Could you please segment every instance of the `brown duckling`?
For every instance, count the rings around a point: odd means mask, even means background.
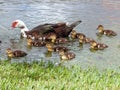
[[[91,41],[90,45],[91,43],[90,49],[99,50],[103,50],[108,47],[107,45],[102,43],[98,43],[95,41]]]
[[[79,42],[80,44],[87,43],[91,43],[89,42],[93,41],[93,39],[88,37],[83,36],[79,36]]]
[[[65,38],[57,38],[56,34],[51,34],[47,39],[51,40],[52,43],[57,44],[63,44],[68,42],[69,41]]]
[[[76,55],[74,53],[70,52],[65,52],[62,50],[60,50],[59,53],[61,60],[70,60],[74,58],[75,58]]]
[[[57,38],[55,42],[55,44],[64,44],[68,42],[68,39],[64,38]]]
[[[27,38],[27,45],[30,46],[41,47],[46,45],[46,42],[45,41],[35,40],[30,39],[32,38]]]
[[[98,29],[98,34],[103,34],[109,36],[116,36],[117,34],[117,33],[111,30],[104,30],[104,29],[103,25],[98,25],[97,31]]]
[[[52,33],[48,34],[46,38],[48,39],[46,40],[51,40],[52,43],[56,43],[55,42],[57,38],[56,34]]]
[[[12,51],[9,47],[6,51],[6,53],[9,58],[22,57],[26,56],[28,54],[26,52],[19,50]]]
[[[73,29],[70,35],[71,38],[74,39],[79,38],[79,36],[84,36],[84,37],[86,36],[82,33],[78,33],[74,30]]]
[[[55,46],[55,48],[53,43],[48,43],[46,44],[47,50],[53,52],[51,51],[57,52],[61,50],[62,50],[65,52],[69,50],[65,47],[63,46]]]

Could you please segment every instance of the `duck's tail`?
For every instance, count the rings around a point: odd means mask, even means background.
[[[75,22],[68,26],[71,28],[74,28],[75,27],[83,21],[79,20]]]

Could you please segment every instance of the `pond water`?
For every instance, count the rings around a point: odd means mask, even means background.
[[[0,59],[3,60],[7,58],[5,52],[6,48],[10,47],[10,48],[14,49],[18,49],[26,51],[28,54],[25,58],[13,59],[12,58],[11,62],[25,62],[23,61],[30,62],[35,60],[39,61],[43,59],[43,60],[56,62],[60,62],[60,60],[58,54],[54,53],[52,53],[52,57],[46,57],[45,55],[46,51],[47,51],[45,47],[33,47],[32,49],[28,49],[26,46],[26,40],[21,40],[20,37],[20,30],[18,29],[11,30],[11,24],[13,20],[19,19],[23,20],[25,22],[29,29],[31,29],[36,26],[40,24],[47,23],[66,22],[71,23],[77,20],[82,20],[82,23],[75,28],[78,32],[80,32],[84,33],[89,37],[93,38],[99,42],[105,43],[109,46],[108,48],[102,51],[92,52],[89,50],[89,45],[84,45],[82,49],[78,46],[78,42],[75,42],[67,44],[68,48],[70,48],[72,52],[76,53],[76,58],[63,64],[68,65],[78,64],[81,66],[86,67],[91,66],[95,66],[99,68],[118,68],[120,65],[120,39],[119,41],[120,35],[120,11],[120,1],[118,0],[66,0],[5,0],[0,0],[0,40],[2,40],[2,44],[0,44]],[[96,35],[96,29],[99,24],[103,24],[106,29],[111,29],[115,31],[118,35],[114,37],[108,37],[104,36],[99,39]]]

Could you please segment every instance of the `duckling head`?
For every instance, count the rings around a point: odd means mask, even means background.
[[[90,43],[92,47],[95,47],[97,44],[97,42],[93,40],[94,41],[90,41],[92,42]]]
[[[10,57],[14,57],[13,52],[11,49],[12,48],[7,48],[6,51],[7,56]]]
[[[103,25],[98,25],[97,30],[99,30],[99,32],[102,32],[104,28]]]
[[[75,39],[77,34],[78,33],[74,30],[72,30],[70,34],[70,37],[73,39]]]
[[[52,43],[54,43],[57,37],[54,33],[53,35],[50,35],[49,39],[50,38]]]
[[[78,38],[82,40],[85,38],[83,35],[79,35]]]
[[[76,30],[72,30],[71,34],[74,35],[78,34],[77,33]]]
[[[62,50],[60,50],[59,53],[60,56],[64,55],[66,53]]]
[[[32,45],[32,41],[33,42],[31,38],[27,38],[27,45],[30,46]]]
[[[53,43],[46,43],[46,47],[48,50],[49,51],[53,51]]]

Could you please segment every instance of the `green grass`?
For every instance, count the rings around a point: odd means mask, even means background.
[[[120,90],[120,73],[116,71],[108,70],[100,71],[95,68],[84,69],[84,70],[77,66],[74,66],[68,69],[68,68],[61,66],[54,66],[51,64],[46,65],[43,63],[35,63],[31,64],[23,63],[22,64],[12,63],[12,64],[8,62],[4,61],[0,61],[0,90]]]

